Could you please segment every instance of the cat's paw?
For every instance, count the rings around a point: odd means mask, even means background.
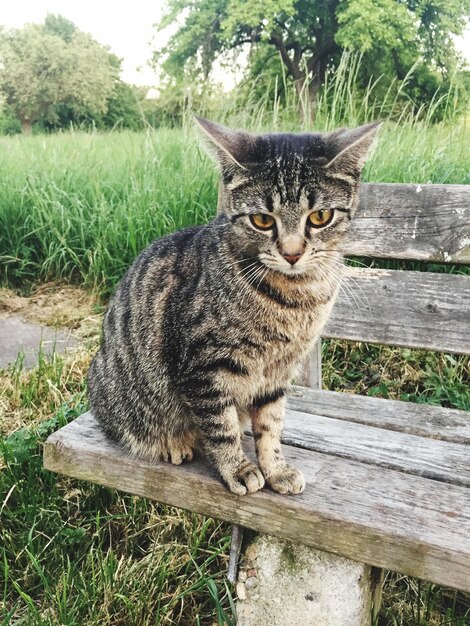
[[[295,468],[291,466],[286,466],[267,477],[266,481],[270,488],[275,491],[282,494],[299,494],[305,489],[305,480],[303,474]]]
[[[193,457],[193,439],[188,437],[184,438],[169,438],[162,447],[160,451],[159,459],[163,461],[178,465],[182,464],[185,461],[191,461]]]
[[[238,495],[244,495],[247,493],[253,493],[263,488],[265,484],[265,480],[257,465],[245,458],[234,472],[224,473],[223,477],[230,491]]]
[[[183,444],[177,445],[172,445],[169,450],[169,459],[172,464],[179,465],[183,463],[183,461],[191,461],[193,457],[193,451],[191,447],[187,445]]]

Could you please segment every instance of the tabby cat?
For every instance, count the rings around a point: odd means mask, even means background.
[[[326,133],[252,135],[197,118],[221,170],[221,200],[217,217],[205,226],[188,228],[157,240],[141,253],[121,281],[104,318],[102,344],[90,367],[89,380],[90,408],[109,437],[137,455],[178,464],[193,457],[193,451],[200,448],[233,493],[240,495],[261,489],[265,483],[282,494],[299,494],[306,486],[302,473],[285,462],[280,443],[286,392],[298,366],[313,345],[328,318],[338,290],[342,258],[342,249],[357,204],[360,173],[379,125],[373,124]],[[241,447],[241,434],[247,421],[251,422],[259,464],[248,459]]]

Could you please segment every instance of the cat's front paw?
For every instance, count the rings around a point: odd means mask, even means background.
[[[275,491],[282,494],[299,494],[305,489],[305,480],[303,474],[295,468],[291,466],[287,466],[278,470],[266,478],[266,481],[270,488]]]
[[[244,495],[248,492],[253,493],[263,488],[265,484],[265,480],[257,465],[245,458],[240,464],[235,471],[222,473],[223,478],[232,493],[239,495]]]

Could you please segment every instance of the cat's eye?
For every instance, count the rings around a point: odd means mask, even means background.
[[[315,228],[319,228],[325,226],[331,222],[333,218],[334,214],[334,209],[320,209],[322,210],[315,211],[309,214],[308,219],[308,224]]]
[[[261,230],[268,230],[274,227],[275,222],[274,218],[266,214],[253,214],[249,216],[249,217],[252,224],[257,228]]]

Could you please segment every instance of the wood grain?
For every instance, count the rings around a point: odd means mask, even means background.
[[[321,339],[318,339],[315,343],[314,347],[305,359],[301,367],[296,381],[298,385],[318,389],[322,389],[322,364],[321,343]]]
[[[353,256],[366,256],[384,258],[415,259],[419,260],[458,263],[470,263],[470,185],[388,184],[361,184],[359,208],[352,222],[352,229],[347,247],[347,254]]]
[[[202,461],[179,466],[162,463],[151,464],[124,454],[122,450],[107,441],[91,415],[86,414],[49,437],[44,448],[46,468],[73,477],[101,484],[199,513],[230,521],[248,528],[342,555],[357,560],[470,592],[470,489],[377,467],[372,470],[369,465],[284,445],[286,459],[303,469],[308,485],[303,495],[290,497],[278,495],[266,489],[250,496],[240,497],[229,493],[210,469]]]
[[[468,354],[470,350],[470,276],[441,273],[383,270],[371,269],[347,268],[342,289],[322,336],[340,338],[367,342]]]
[[[464,445],[417,436],[323,416],[319,414],[309,415],[297,411],[287,410],[285,418],[285,424],[282,439],[283,443],[373,465],[397,470],[403,472],[453,484],[470,487],[470,448]]]
[[[315,415],[320,415],[414,435],[456,443],[470,444],[470,413],[449,408],[383,399],[330,391],[321,391],[298,386],[290,388],[288,400],[288,407],[294,410]],[[470,456],[470,447],[467,452]]]

